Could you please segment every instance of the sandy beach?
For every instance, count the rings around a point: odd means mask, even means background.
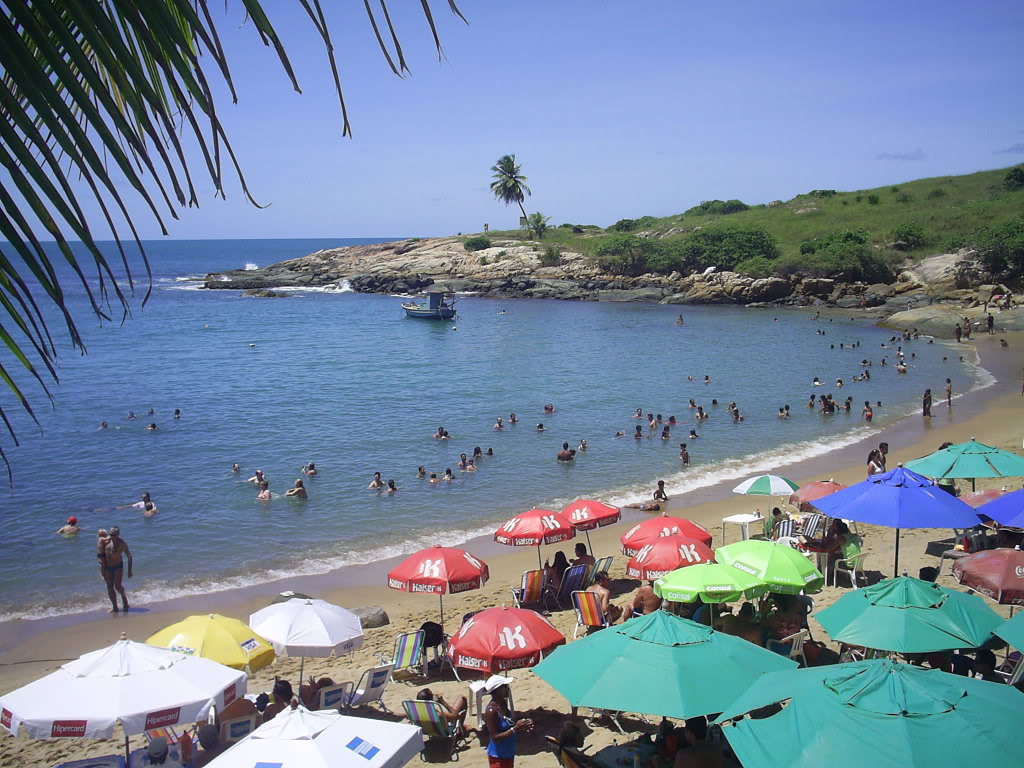
[[[244,619],[277,592],[288,589],[310,593],[346,607],[378,605],[388,610],[391,625],[366,631],[365,648],[347,658],[306,660],[306,674],[356,681],[362,670],[374,664],[377,653],[390,653],[394,636],[437,618],[437,600],[428,596],[393,592],[384,586],[383,574],[394,561],[347,568],[328,574],[145,606],[119,618],[90,614],[0,625],[0,691],[10,691],[55,669],[60,663],[114,642],[122,632],[137,641],[191,613],[218,612]],[[1021,371],[1024,364],[1024,338],[1008,334],[1009,349],[1000,348],[996,336],[974,340],[983,366],[997,375],[997,384],[954,401],[952,409],[937,401],[930,424],[915,414],[865,443],[848,446],[800,464],[779,466],[775,471],[800,482],[833,478],[848,485],[863,479],[866,451],[882,440],[890,442],[889,467],[934,451],[943,441],[961,442],[972,437],[1002,448],[1021,451],[1024,398],[1021,394]],[[512,550],[478,539],[465,547],[488,562],[492,579],[481,590],[445,597],[446,629],[451,633],[464,612],[511,603],[509,592],[524,570],[537,566],[534,548]],[[533,734],[520,739],[519,764],[528,768],[554,764],[542,736],[555,733],[569,705],[529,671],[516,672],[513,688],[516,708],[534,718],[537,727]],[[670,501],[667,512],[702,523],[714,534],[714,546],[722,544],[722,517],[741,512],[768,511],[770,500],[732,495],[729,483],[707,488]],[[120,741],[36,741],[4,735],[0,740],[0,766],[51,766],[61,761],[118,752]],[[950,530],[919,529],[902,532],[900,563],[913,576],[923,565],[939,565],[929,543],[949,538]],[[625,522],[590,533],[595,555],[616,555],[612,574],[621,603],[638,584],[624,579],[626,558],[619,553],[619,538],[628,528]],[[892,576],[894,535],[892,530],[861,525],[867,556],[864,568],[875,578]],[[249,692],[268,690],[276,675],[297,681],[299,659],[282,659],[252,677]],[[400,713],[402,700],[414,697],[419,686],[393,683],[385,698],[390,710]],[[467,690],[467,684],[456,682],[448,672],[442,681],[430,680],[430,688],[450,699]],[[591,752],[621,735],[599,727],[586,737]],[[460,761],[472,767],[486,765],[485,751],[475,744],[460,754]],[[574,624],[573,611],[560,611],[550,617],[557,628],[571,638]],[[828,586],[815,597],[816,610],[829,605],[847,590]],[[1007,480],[978,480],[978,488],[1021,485],[1019,477]],[[811,617],[814,639],[826,642],[828,637]],[[558,548],[571,551],[571,544],[544,548],[543,555],[550,558]],[[623,722],[634,730],[645,727],[642,722],[626,716]],[[947,565],[939,583],[955,587]],[[168,556],[187,557],[187,542],[183,534],[182,549]],[[737,527],[725,531],[728,542],[739,536]],[[640,518],[644,513],[631,512],[626,519]],[[1008,615],[1008,608],[996,607],[999,614]]]

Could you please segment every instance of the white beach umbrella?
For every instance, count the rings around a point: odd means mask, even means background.
[[[320,658],[350,653],[361,648],[364,640],[360,618],[350,611],[319,599],[292,598],[286,601],[272,604],[250,615],[249,626],[272,644],[278,656],[300,656],[303,660],[300,676],[301,680],[305,657]]]
[[[278,768],[399,768],[414,758],[423,748],[422,730],[417,726],[358,717],[344,716],[334,711],[310,711],[301,706],[287,708],[209,763],[209,768],[251,768],[262,765]]]
[[[20,728],[32,738],[110,738],[118,721],[127,737],[151,729],[206,719],[211,705],[219,711],[246,692],[246,674],[206,659],[127,640],[123,633],[121,639],[110,647],[85,654],[48,675],[0,697],[0,725],[16,735]]]

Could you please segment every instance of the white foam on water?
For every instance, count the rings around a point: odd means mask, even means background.
[[[255,263],[251,262],[247,262],[244,266],[244,271],[254,271],[259,269],[259,266]]]
[[[348,279],[342,279],[337,285],[336,291],[343,293],[354,292],[350,282]]]

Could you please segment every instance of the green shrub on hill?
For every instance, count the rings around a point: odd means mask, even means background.
[[[733,268],[735,272],[757,278],[763,278],[771,276],[777,271],[779,264],[778,260],[769,259],[762,256],[756,256],[742,261]]]
[[[702,269],[712,265],[722,270],[731,270],[740,262],[757,257],[761,257],[770,260],[779,258],[780,251],[776,241],[767,231],[759,229],[748,229],[713,227],[700,230],[680,239],[669,241],[678,270]]]
[[[867,201],[869,205],[878,205],[880,201],[879,195],[875,194],[869,194],[867,197]]]
[[[633,219],[620,219],[611,226],[610,229],[617,232],[628,232],[637,228],[637,221]]]
[[[915,222],[907,222],[898,226],[892,230],[891,235],[893,241],[901,241],[906,242],[911,249],[919,248],[925,245],[928,241],[923,227],[919,224]]]
[[[996,274],[1011,272],[1019,276],[1024,270],[1024,217],[1020,217],[995,226],[984,228],[975,236],[975,243],[981,252],[983,261],[990,271]]]
[[[927,196],[927,199],[933,200],[947,197],[948,195],[945,189],[937,188],[930,191]]]
[[[869,245],[850,240],[834,240],[816,249],[815,253],[782,259],[779,263],[779,271],[788,274],[798,273],[810,276],[834,278],[845,281],[885,282],[893,279],[893,273],[886,260]]]
[[[724,201],[716,199],[702,202],[684,212],[684,215],[725,215],[749,210],[749,206],[741,201],[735,199]]]
[[[1024,189],[1024,166],[1019,166],[1009,170],[1003,180],[1003,185],[1007,190],[1014,191]]]
[[[671,271],[672,267],[668,259],[664,245],[660,241],[629,235],[617,235],[606,238],[598,247],[595,254],[597,265],[606,272],[631,276],[636,276],[653,271]]]
[[[540,258],[541,265],[545,267],[553,267],[561,265],[561,250],[558,246],[552,245],[545,246],[545,248]]]
[[[466,251],[472,252],[482,250],[491,247],[492,244],[490,239],[484,236],[474,236],[466,239],[463,244]]]

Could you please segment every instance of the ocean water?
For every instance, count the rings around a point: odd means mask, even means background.
[[[940,401],[946,375],[958,393],[988,383],[987,374],[941,341],[904,344],[912,370],[905,377],[879,364],[891,334],[864,321],[816,321],[806,313],[731,308],[460,298],[454,324],[406,319],[397,297],[295,290],[288,299],[243,299],[235,292],[199,290],[195,278],[209,271],[263,265],[325,247],[371,240],[165,241],[149,245],[155,272],[153,299],[123,325],[82,321],[88,356],[63,349],[54,409],[40,408],[43,432],[20,426],[21,447],[8,449],[16,479],[0,505],[7,533],[0,545],[0,619],[91,610],[107,601],[94,556],[94,530],[118,524],[135,557],[135,577],[126,583],[135,604],[370,561],[435,544],[454,544],[493,530],[510,515],[533,506],[555,508],[580,495],[621,503],[649,496],[657,479],[665,479],[671,495],[773,468],[783,458],[810,457],[862,438],[918,408],[926,385]],[[632,439],[635,408],[678,418],[671,438]],[[805,407],[810,394],[854,397],[853,411],[826,416]],[[282,497],[310,460],[320,469],[305,502]],[[473,474],[458,471],[457,458],[477,446],[494,451]],[[255,486],[244,481],[257,467],[267,472],[275,498],[257,502]],[[456,481],[433,487],[415,476],[419,464],[439,474],[451,466]],[[554,461],[563,440],[575,448],[583,438],[590,448],[571,465]],[[160,512],[150,520],[129,507],[147,490]],[[393,496],[366,489],[375,470],[399,486]],[[84,531],[71,539],[53,533],[73,513]],[[869,427],[860,418],[866,399],[883,402]],[[852,383],[864,357],[874,361],[870,382]],[[684,470],[678,459],[678,442],[688,442],[692,465]],[[520,422],[497,433],[491,425],[515,411]],[[706,423],[695,423],[690,397],[710,412]],[[734,424],[725,407],[736,400],[745,419]],[[431,438],[441,424],[453,435],[447,442]],[[791,419],[775,418],[783,404],[791,405]],[[81,289],[70,299],[84,311]],[[686,439],[691,426],[701,438]]]

